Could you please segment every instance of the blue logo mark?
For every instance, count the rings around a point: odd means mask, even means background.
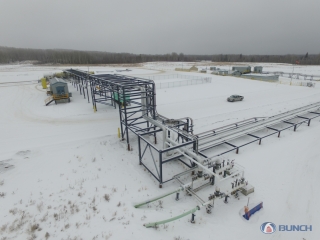
[[[276,230],[276,225],[274,223],[270,222],[266,222],[264,223],[260,226],[260,230],[264,233],[267,234],[271,234],[275,232]]]

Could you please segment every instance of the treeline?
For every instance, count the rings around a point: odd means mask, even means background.
[[[212,61],[217,62],[255,62],[286,63],[292,64],[313,65],[320,65],[320,54],[310,54],[310,56],[307,52],[305,55],[297,55],[293,54],[283,55],[252,55],[232,54],[226,55],[222,54],[218,55],[213,55],[212,57]]]
[[[24,61],[36,61],[40,64],[52,63],[53,64],[129,64],[146,62],[159,61],[188,61],[207,60],[211,60],[212,56],[194,55],[188,55],[173,53],[172,54],[156,55],[121,53],[115,53],[92,51],[61,50],[57,49],[44,50],[38,49],[10,48],[8,47],[0,47],[0,63],[8,63]]]
[[[92,51],[83,51],[69,50],[51,49],[47,50],[4,47],[0,47],[0,63],[4,64],[27,61],[35,61],[39,64],[129,64],[158,61],[170,61],[174,62],[179,61],[186,61],[190,62],[197,61],[230,62],[263,62],[286,63],[297,63],[309,65],[316,65],[320,64],[320,54],[312,55],[307,53],[304,55],[253,55],[231,54],[203,55],[186,55],[182,53],[161,54],[141,54],[119,53],[115,53]]]

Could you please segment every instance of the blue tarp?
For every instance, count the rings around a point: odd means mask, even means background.
[[[251,209],[246,213],[242,216],[247,220],[249,220],[251,215],[258,211],[262,208],[263,208],[263,202],[260,203]]]

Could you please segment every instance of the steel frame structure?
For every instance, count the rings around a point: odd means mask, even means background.
[[[138,136],[139,160],[139,164],[144,166],[158,181],[161,187],[164,182],[163,177],[163,165],[177,159],[185,165],[192,169],[196,164],[181,159],[182,156],[165,157],[164,155],[170,151],[183,147],[190,146],[197,153],[197,146],[195,138],[191,135],[193,132],[193,121],[188,117],[172,121],[156,112],[156,91],[154,81],[145,79],[121,75],[106,74],[102,75],[91,75],[87,72],[71,69],[63,71],[70,77],[72,77],[72,82],[75,87],[80,90],[80,94],[85,94],[85,91],[90,87],[91,98],[94,110],[97,111],[97,103],[109,105],[115,108],[118,104],[122,140],[126,140],[127,144],[127,149],[131,150],[129,139],[129,130]],[[169,134],[174,132],[177,134],[176,145],[170,147],[164,146],[165,150],[155,146],[157,143],[157,133],[164,133]],[[155,168],[154,172],[146,165],[146,161],[153,161]],[[151,159],[143,160],[147,149],[151,152]],[[159,159],[159,164],[156,165],[156,159],[152,154],[151,149],[157,151],[156,155]],[[154,139],[153,143],[146,139],[146,135],[152,135]],[[167,125],[165,131],[161,126]],[[147,145],[145,147],[141,146],[143,142]],[[130,100],[125,99],[130,95]],[[117,93],[118,99],[115,96]],[[170,180],[174,179],[173,176]]]
[[[244,130],[241,135],[237,136],[234,138],[230,138],[230,140],[224,140],[222,136],[219,141],[211,145],[207,146],[203,144],[203,140],[210,137],[212,142],[214,142],[213,137],[219,138],[219,134],[231,132],[242,127],[251,126],[255,123],[261,123],[268,119],[276,118],[282,114],[273,116],[269,118],[253,118],[238,122],[216,129],[212,130],[202,133],[196,135],[199,140],[199,151],[202,152],[225,144],[233,148],[223,152],[209,157],[217,157],[223,155],[227,153],[235,150],[237,155],[239,153],[239,149],[252,143],[257,142],[261,145],[263,139],[276,134],[279,138],[282,131],[293,128],[294,132],[303,124],[310,126],[311,120],[315,118],[320,117],[320,112],[313,111],[309,111],[302,114],[298,115],[293,114],[292,116],[286,119],[281,120],[268,126],[263,126],[258,130],[256,132],[260,130],[267,129],[274,131],[263,136],[258,136],[253,132],[247,132]],[[238,139],[248,136],[254,139],[240,145],[235,144],[230,142],[230,141]],[[278,125],[282,123],[286,125],[286,126],[280,128]],[[307,115],[313,115],[311,116],[305,116]]]
[[[159,187],[162,187],[162,184],[175,179],[176,173],[171,176],[168,180],[164,180],[164,165],[174,160],[177,160],[189,168],[196,168],[196,164],[183,158],[183,154],[174,155],[168,155],[168,153],[176,150],[182,148],[187,148],[191,151],[197,153],[198,149],[197,139],[192,136],[191,131],[192,127],[189,123],[189,119],[184,120],[186,121],[179,120],[173,125],[166,125],[167,118],[166,120],[162,118],[157,118],[157,121],[167,127],[164,128],[157,127],[159,128],[150,132],[141,133],[137,134],[138,138],[139,160],[139,164],[144,166],[151,175],[157,179],[159,183]],[[169,137],[175,133],[176,135],[175,140],[175,144],[171,145],[167,143],[162,146],[156,146],[146,138],[146,136],[154,133],[161,133],[162,136],[166,135]],[[153,170],[147,166],[146,162],[150,161],[152,159],[154,166]],[[147,159],[144,158],[147,152],[150,152],[151,159]]]
[[[121,136],[122,140],[126,140],[127,144],[127,150],[131,149],[129,138],[129,130],[136,134],[136,131],[143,132],[150,132],[151,129],[156,130],[156,127],[151,124],[148,121],[144,120],[144,115],[156,120],[156,109],[155,86],[154,81],[129,76],[108,74],[100,75],[92,75],[82,71],[70,69],[63,71],[73,77],[73,81],[77,87],[77,90],[79,85],[80,93],[84,92],[85,86],[89,86],[90,88],[92,102],[94,110],[97,111],[97,103],[109,105],[115,108],[118,104],[120,122]],[[143,107],[142,104],[142,99],[147,99],[147,105]],[[155,140],[157,135],[154,132]],[[130,100],[126,99],[129,95]]]
[[[169,179],[164,179],[164,166],[170,162],[177,161],[188,168],[187,172],[192,172],[200,166],[200,169],[208,170],[211,160],[234,150],[238,153],[240,148],[258,141],[260,146],[262,139],[278,133],[278,138],[283,130],[293,128],[295,132],[300,125],[305,124],[309,126],[312,119],[320,116],[319,109],[320,103],[313,104],[284,113],[267,118],[252,118],[225,126],[220,128],[197,134],[193,134],[193,121],[191,118],[171,119],[165,117],[157,113],[156,108],[156,94],[155,83],[151,80],[115,74],[91,75],[87,72],[70,69],[63,71],[73,78],[72,82],[75,87],[80,90],[80,94],[87,95],[89,103],[89,96],[88,89],[90,88],[91,97],[94,110],[97,111],[97,103],[109,105],[115,108],[118,106],[121,132],[121,139],[126,141],[128,150],[131,150],[129,139],[129,130],[138,137],[139,164],[144,166],[149,173],[159,182],[159,188],[166,182],[176,179],[179,174],[183,174],[186,170],[165,175]],[[232,149],[216,155],[208,157],[205,153],[206,150],[219,146],[225,144],[232,147]],[[230,141],[240,138],[245,136],[249,136],[253,139],[243,145],[236,145]],[[263,136],[258,136],[252,130],[254,127],[257,131],[264,129],[269,129],[274,132]],[[161,147],[157,142],[157,133],[163,143]],[[288,125],[280,129],[275,125],[282,123]],[[299,119],[302,121],[294,122],[295,119]],[[312,116],[305,116],[310,113]],[[147,158],[147,153],[151,154]],[[206,161],[206,166],[202,165]],[[151,136],[152,140],[147,138]]]

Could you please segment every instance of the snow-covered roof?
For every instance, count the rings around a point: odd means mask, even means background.
[[[49,80],[51,86],[52,85],[57,83],[61,83],[68,84],[62,79],[58,78],[54,78]]]
[[[248,65],[243,65],[245,66],[232,66],[235,68],[252,68]]]
[[[250,74],[246,74],[244,75],[253,76],[275,76],[275,74],[271,74],[261,73],[248,73]]]

